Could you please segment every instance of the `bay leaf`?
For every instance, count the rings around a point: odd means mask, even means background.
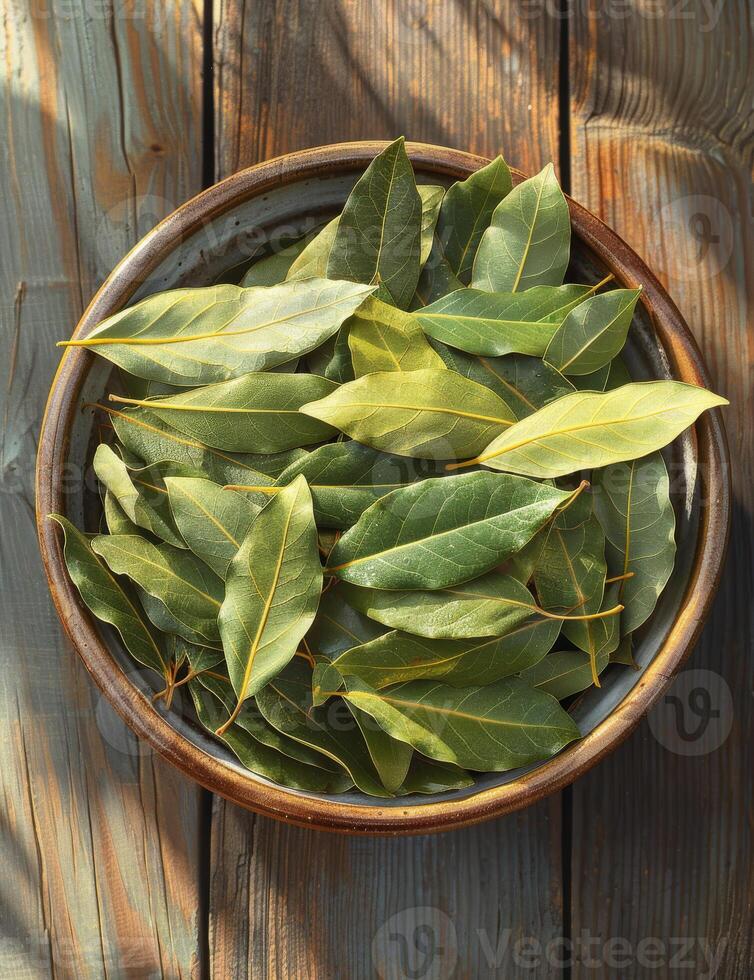
[[[591,513],[586,521],[568,527],[567,518],[573,517],[566,512],[562,518],[555,519],[546,532],[542,550],[534,572],[538,596],[544,607],[550,612],[567,614],[576,611],[587,613],[596,612],[601,606],[606,578],[605,539],[598,521]]]
[[[637,671],[641,669],[639,664],[635,660],[633,652],[633,642],[631,634],[626,634],[621,639],[618,645],[610,655],[610,663],[617,663],[623,665],[628,666]]]
[[[236,713],[245,700],[255,694],[290,661],[314,619],[321,592],[322,576],[310,493],[303,477],[298,478],[272,499],[256,518],[229,568],[226,579],[226,592],[218,620],[230,678],[238,699]]]
[[[379,452],[352,440],[328,443],[313,450],[306,456],[292,463],[280,476],[272,488],[258,487],[255,492],[268,495],[279,492],[279,488],[288,484],[301,473],[305,476],[312,494],[315,517],[319,527],[347,528],[356,522],[363,511],[378,499],[393,491],[427,477],[440,475],[443,467],[428,460],[417,460]],[[249,489],[240,484],[237,489]]]
[[[518,679],[511,678],[483,687],[454,688],[432,681],[414,681],[377,692],[355,679],[342,697],[370,715],[393,737],[406,742],[429,757],[479,771],[505,771],[549,758],[581,735],[577,725],[550,695],[529,687]]]
[[[118,632],[127,650],[137,662],[156,671],[163,677],[167,677],[168,669],[166,657],[145,616],[117,579],[113,575],[107,565],[92,549],[90,539],[61,514],[50,514],[50,518],[59,524],[64,534],[64,547],[63,552],[68,572],[84,603],[97,618],[112,625]]]
[[[105,519],[105,524],[109,533],[113,535],[120,534],[138,534],[143,533],[141,529],[128,518],[115,497],[110,491],[106,491],[104,499],[103,507]]]
[[[606,391],[615,389],[631,382],[632,378],[624,360],[619,355],[610,362],[607,379],[603,389]]]
[[[338,773],[342,780],[345,776],[344,770],[336,763],[314,750],[288,737],[269,724],[262,714],[255,700],[252,698],[247,700],[238,715],[233,727],[238,727],[249,733],[255,740],[270,748],[274,749],[291,758],[308,765]],[[213,672],[209,673],[204,672],[198,679],[204,687],[214,695],[224,706],[226,718],[231,714],[236,702],[235,693],[228,677],[220,673]],[[349,778],[347,788],[354,784]]]
[[[548,619],[531,619],[516,627],[504,636],[457,640],[428,639],[394,630],[343,651],[327,666],[344,677],[355,676],[377,689],[416,679],[441,679],[443,683],[458,687],[485,685],[518,673],[542,659],[555,643],[560,629],[560,622]],[[325,676],[320,682],[326,690],[328,681]]]
[[[524,418],[551,401],[573,391],[573,385],[557,371],[539,358],[516,354],[492,358],[470,355],[435,342],[434,345],[447,367],[475,382],[489,388],[503,400],[517,420]]]
[[[315,619],[305,638],[306,647],[317,657],[334,658],[344,651],[373,639],[385,632],[385,628],[351,607],[346,601],[341,587],[336,586],[322,595]]]
[[[308,355],[306,363],[309,372],[339,384],[345,383],[354,379],[354,372],[349,344],[349,340],[352,318],[343,324],[337,333],[322,345]]]
[[[247,453],[275,453],[321,441],[334,435],[334,429],[298,412],[300,406],[337,391],[335,384],[315,375],[298,374],[251,373],[233,380],[195,389],[172,396],[141,402],[110,396],[117,401],[141,405],[187,436],[220,450]]]
[[[550,486],[519,478],[481,472],[424,481],[394,491],[373,504],[339,540],[331,553],[326,571],[356,585],[385,589],[437,589],[467,581],[489,571],[524,546],[555,512],[568,501],[570,494]]]
[[[334,772],[302,763],[260,742],[238,724],[232,724],[220,738],[236,756],[246,769],[272,781],[291,788],[309,792],[336,793],[343,792],[353,784],[351,780],[338,772]],[[197,714],[202,724],[213,734],[225,724],[228,714],[221,702],[197,681],[191,681],[189,687]]]
[[[545,360],[565,375],[589,375],[605,367],[623,349],[641,289],[616,289],[609,292],[590,297],[569,312],[553,336],[545,353]]]
[[[454,183],[447,192],[443,201],[438,219],[436,235],[438,247],[449,268],[458,279],[460,284],[467,285],[470,281],[474,259],[482,237],[490,223],[496,207],[512,190],[511,172],[501,155],[464,180]]]
[[[268,456],[253,454],[228,454],[209,447],[197,440],[187,438],[154,414],[145,409],[138,408],[123,412],[104,406],[98,406],[107,411],[119,440],[126,450],[140,458],[141,462],[148,465],[169,461],[193,467],[204,472],[206,477],[222,485],[238,483],[271,484],[279,473],[296,458],[304,454],[304,450],[292,450],[285,453]]]
[[[528,589],[512,576],[494,571],[470,582],[440,590],[424,591],[395,591],[363,588],[342,582],[341,587],[348,603],[365,615],[389,627],[433,639],[459,639],[507,635],[530,617],[554,620],[561,622],[616,615],[622,610],[621,606],[591,614],[550,612],[537,605]]]
[[[217,618],[223,596],[222,581],[190,553],[165,544],[154,545],[142,537],[135,535],[99,535],[92,540],[92,548],[107,564],[115,574],[127,576],[148,594],[161,602],[181,628],[177,631],[192,643],[198,636],[210,641],[218,640]]]
[[[560,286],[569,262],[571,229],[568,205],[559,187],[552,164],[548,164],[539,174],[518,184],[495,209],[489,226],[483,234],[473,265],[472,286],[494,292],[515,292],[542,285]]]
[[[188,642],[200,646],[206,645],[222,653],[222,648],[218,637],[210,639],[177,618],[168,608],[163,601],[136,585],[135,590],[139,601],[148,619],[165,637],[166,641],[170,641],[174,636],[182,638]]]
[[[517,293],[489,292],[471,288],[459,289],[417,311],[413,315],[425,333],[434,339],[471,354],[493,356],[516,353],[542,357],[566,320],[590,300],[583,299],[589,292],[589,286],[539,286]]]
[[[431,252],[440,209],[445,193],[445,188],[438,185],[416,185],[421,201],[420,265],[424,266]]]
[[[373,718],[353,704],[348,704],[349,708],[365,741],[371,759],[382,783],[389,792],[394,793],[402,786],[407,775],[413,754],[413,748],[405,742],[398,741],[385,732]]]
[[[315,663],[312,672],[312,704],[316,707],[320,706],[339,693],[344,683],[343,677],[329,661],[321,660]],[[358,721],[354,713],[354,719]]]
[[[307,244],[300,254],[293,261],[286,276],[286,281],[314,278],[326,278],[329,257],[337,231],[339,216],[336,216],[327,223]]]
[[[410,305],[411,311],[416,311],[464,285],[454,274],[439,245],[437,237],[435,237],[432,250],[428,259],[422,270],[415,294]]]
[[[606,391],[610,373],[610,365],[608,364],[586,375],[572,375],[570,379],[576,389],[581,391],[602,392]]]
[[[436,762],[414,753],[409,770],[402,786],[397,795],[425,794],[432,795],[453,790],[468,788],[474,784],[473,778],[459,767],[449,764]]]
[[[585,495],[579,503],[583,507],[590,505],[588,519],[578,523],[578,509],[565,513],[553,522],[547,533],[546,540],[534,573],[538,596],[543,605],[552,612],[592,614],[603,608],[612,609],[617,605],[618,595],[610,593],[604,606],[606,573],[605,538],[601,528],[591,509],[591,499]],[[593,682],[598,685],[597,657],[599,653],[615,645],[619,636],[618,616],[604,619],[582,620],[564,623],[563,629],[566,636],[579,647],[589,653],[593,669]]]
[[[563,650],[550,653],[535,665],[521,673],[521,680],[531,687],[541,690],[561,701],[583,691],[592,686],[593,680],[589,654],[579,650]],[[602,672],[610,661],[607,653],[601,652],[598,658],[597,665],[598,674]]]
[[[240,283],[241,287],[261,286],[266,287],[277,285],[285,280],[293,263],[310,242],[313,236],[307,235],[285,247],[280,249],[253,262],[242,278]]]
[[[338,703],[318,708],[312,704],[311,689],[311,671],[298,657],[257,693],[256,700],[262,715],[273,727],[290,738],[314,749],[343,767],[361,791],[371,796],[386,797],[391,795],[382,785],[363,738],[354,720],[342,702],[338,713]]]
[[[364,588],[342,583],[341,587],[348,603],[369,617],[384,625],[420,636],[439,639],[459,639],[492,636],[504,636],[531,617],[563,619],[560,615],[551,614],[539,608],[527,588],[515,579],[497,572],[491,572],[465,584],[432,591],[393,591]]]
[[[124,463],[111,447],[103,443],[96,448],[93,460],[94,471],[101,483],[105,486],[129,521],[138,528],[146,530],[161,540],[179,548],[185,548],[186,546],[169,514],[161,513],[144,498]],[[111,517],[116,517],[111,504],[110,511]]]
[[[675,514],[670,500],[669,479],[663,456],[657,452],[638,460],[616,464],[597,471],[594,476],[594,497],[595,511],[606,536],[608,567],[611,575],[632,576],[620,582],[621,598],[625,606],[621,625],[623,633],[631,633],[646,621],[654,609],[659,596],[670,578],[675,563]]]
[[[487,441],[513,423],[506,404],[490,391],[449,371],[426,369],[412,372],[379,372],[365,376],[341,387],[330,396],[301,406],[302,412],[340,429],[356,440],[377,449],[401,455],[432,459],[451,459],[473,455]]]
[[[666,445],[693,423],[704,410],[726,404],[727,400],[705,389],[675,381],[657,381],[628,384],[609,392],[575,392],[558,399],[512,426],[491,442],[482,454],[465,464],[482,463],[494,469],[540,478],[554,478],[587,468],[603,466],[646,455]]]
[[[350,321],[348,338],[354,375],[358,377],[380,371],[411,371],[427,368],[444,369],[444,363],[428,342],[415,317],[375,299],[370,299]]]
[[[181,386],[202,385],[229,380],[251,372],[264,371],[316,348],[331,336],[373,290],[369,286],[323,279],[312,279],[269,287],[241,287],[227,284],[157,293],[106,319],[87,338],[60,343],[64,346],[89,348],[135,376]]]
[[[327,275],[332,279],[379,285],[379,295],[404,308],[410,303],[418,281],[420,270],[422,203],[416,184],[412,167],[405,150],[405,140],[401,137],[389,145],[371,162],[350,193],[340,217],[328,259]]]
[[[176,634],[165,634],[166,649],[171,653],[171,657],[175,663],[181,664],[188,663],[190,674],[197,675],[209,671],[221,664],[224,660],[222,649],[195,644]]]
[[[225,579],[229,565],[236,554],[261,508],[240,494],[224,489],[210,480],[202,479],[168,477],[165,482],[174,519],[185,543],[194,554],[208,565],[220,578]]]

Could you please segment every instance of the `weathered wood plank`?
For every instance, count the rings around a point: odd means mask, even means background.
[[[199,791],[137,744],[115,719],[61,633],[38,558],[33,510],[33,469],[37,434],[47,390],[59,354],[53,342],[68,335],[92,292],[120,256],[159,216],[199,188],[201,4],[132,2],[108,4],[11,3],[5,7],[0,43],[3,68],[0,119],[3,172],[0,311],[4,370],[0,562],[4,582],[0,595],[0,709],[5,737],[0,744],[3,793],[0,839],[3,938],[0,947],[0,973],[7,977],[199,976],[197,893]]]
[[[531,938],[545,947],[562,933],[559,798],[510,819],[440,837],[397,840],[351,839],[289,828],[245,814],[217,800],[213,824],[210,906],[210,943],[213,975],[256,978],[401,976],[395,964],[418,971],[415,976],[531,976],[514,943]],[[238,3],[215,2],[217,167],[219,177],[262,159],[303,147],[344,140],[396,137],[451,145],[490,155],[504,150],[512,163],[531,171],[558,157],[558,23],[544,18],[526,19],[503,3],[345,2],[341,0]],[[537,977],[559,976],[559,968],[541,952]],[[458,973],[447,969],[454,956]]]
[[[251,3],[218,0],[215,4],[216,151],[218,174],[225,175],[251,163],[300,148],[353,139],[405,138],[451,146],[490,156],[503,152],[514,166],[532,172],[558,156],[558,94],[559,26],[555,18],[522,16],[516,6],[498,2],[441,3],[436,0],[324,0],[315,4],[302,0]]]
[[[751,976],[753,966],[754,870],[752,834],[752,690],[754,666],[750,653],[752,630],[753,530],[752,347],[751,314],[754,283],[751,173],[754,156],[751,9],[743,0],[728,3],[659,5],[619,5],[627,16],[587,16],[586,5],[574,4],[570,44],[574,196],[599,213],[649,261],[678,303],[706,356],[715,388],[732,400],[725,414],[732,453],[736,503],[728,566],[712,618],[688,667],[715,672],[693,684],[709,690],[711,711],[722,710],[722,718],[710,717],[678,682],[671,692],[681,702],[665,704],[618,753],[573,788],[573,933],[599,937],[598,950],[610,939],[625,938],[632,949],[620,973],[638,977],[670,973],[672,954],[690,975],[711,976],[710,957],[723,954],[717,975],[732,978]],[[676,732],[675,710],[690,733],[712,725],[704,738],[714,746],[716,728],[733,722],[727,741],[708,754],[684,756],[677,747],[694,750],[696,742],[683,743]],[[594,976],[594,966],[576,965],[573,976]],[[640,953],[639,942],[657,939],[654,951]],[[726,687],[732,693],[733,718],[723,704]],[[682,952],[678,939],[685,937],[690,945]]]
[[[210,938],[214,977],[322,978],[384,977],[527,976],[535,966],[539,977],[559,976],[557,939],[561,934],[559,845],[560,802],[557,796],[547,804],[473,831],[401,839],[344,837],[293,828],[251,816],[216,799],[213,823]]]

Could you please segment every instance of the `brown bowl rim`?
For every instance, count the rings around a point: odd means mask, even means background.
[[[665,641],[637,684],[597,728],[552,759],[508,784],[479,791],[461,799],[380,808],[311,797],[247,778],[198,748],[171,727],[138,689],[133,686],[111,654],[67,574],[57,527],[46,515],[64,511],[63,479],[73,413],[93,355],[85,349],[67,348],[52,383],[41,430],[36,473],[37,526],[43,562],[54,602],[67,635],[103,694],[138,737],[145,738],[160,755],[202,786],[248,809],[293,824],[334,831],[388,835],[448,831],[521,809],[564,787],[589,770],[628,736],[670,681],[695,644],[719,584],[728,540],[731,505],[730,462],[721,413],[716,409],[705,413],[695,425],[702,501],[698,545],[688,586],[677,616]],[[172,247],[197,226],[249,198],[285,184],[331,172],[362,168],[387,144],[381,140],[328,145],[290,153],[237,172],[186,202],[162,221],[128,252],[97,291],[72,336],[85,335],[103,318],[120,308]],[[672,374],[685,382],[709,387],[709,380],[698,346],[668,293],[637,254],[596,216],[569,198],[573,230],[624,286],[644,285],[642,298],[669,359]],[[419,143],[405,144],[414,166],[457,180],[490,162],[485,158],[451,148]],[[516,183],[525,176],[514,170]]]

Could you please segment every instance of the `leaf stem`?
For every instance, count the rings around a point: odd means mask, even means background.
[[[604,610],[591,614],[569,615],[552,613],[540,608],[536,608],[536,613],[550,619],[565,621],[588,621],[605,618],[620,613],[624,608],[623,604],[619,604],[608,610]]]
[[[623,574],[607,578],[606,577],[605,583],[606,585],[627,580],[634,577],[635,573],[632,571]]]

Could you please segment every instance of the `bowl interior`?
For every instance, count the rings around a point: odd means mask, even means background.
[[[281,246],[321,225],[339,211],[359,174],[355,171],[303,178],[241,202],[214,219],[208,220],[183,237],[153,270],[130,299],[133,303],[152,293],[181,286],[206,285],[222,281],[237,282],[253,257]],[[696,443],[692,432],[686,432],[666,452],[677,524],[677,560],[675,570],[648,624],[636,636],[634,654],[639,670],[611,664],[602,675],[602,688],[589,690],[569,708],[584,736],[601,723],[640,681],[645,668],[652,662],[670,630],[688,585],[698,542],[700,503],[698,497]],[[76,412],[69,443],[68,473],[86,474],[85,480],[73,479],[66,488],[66,513],[74,523],[90,531],[98,528],[97,499],[91,461],[94,448],[99,439],[95,415],[88,411]],[[671,379],[670,359],[658,340],[648,311],[639,303],[624,356],[634,379]],[[186,697],[177,699],[168,714],[155,707],[180,735],[248,780],[269,785],[268,781],[245,770],[226,748],[206,735],[192,719]],[[479,775],[473,788],[437,796],[403,797],[394,801],[373,799],[357,791],[326,799],[383,809],[465,798],[479,791],[515,781],[524,769],[505,773]],[[113,630],[96,623],[116,661],[135,686],[147,696],[154,692],[150,678],[157,678],[131,660]],[[568,281],[596,283],[609,271],[575,233]],[[107,363],[93,355],[81,396],[82,403],[100,402],[109,385],[112,371]],[[422,183],[451,183],[449,179],[417,166],[417,179]],[[317,795],[286,791],[308,797]]]

